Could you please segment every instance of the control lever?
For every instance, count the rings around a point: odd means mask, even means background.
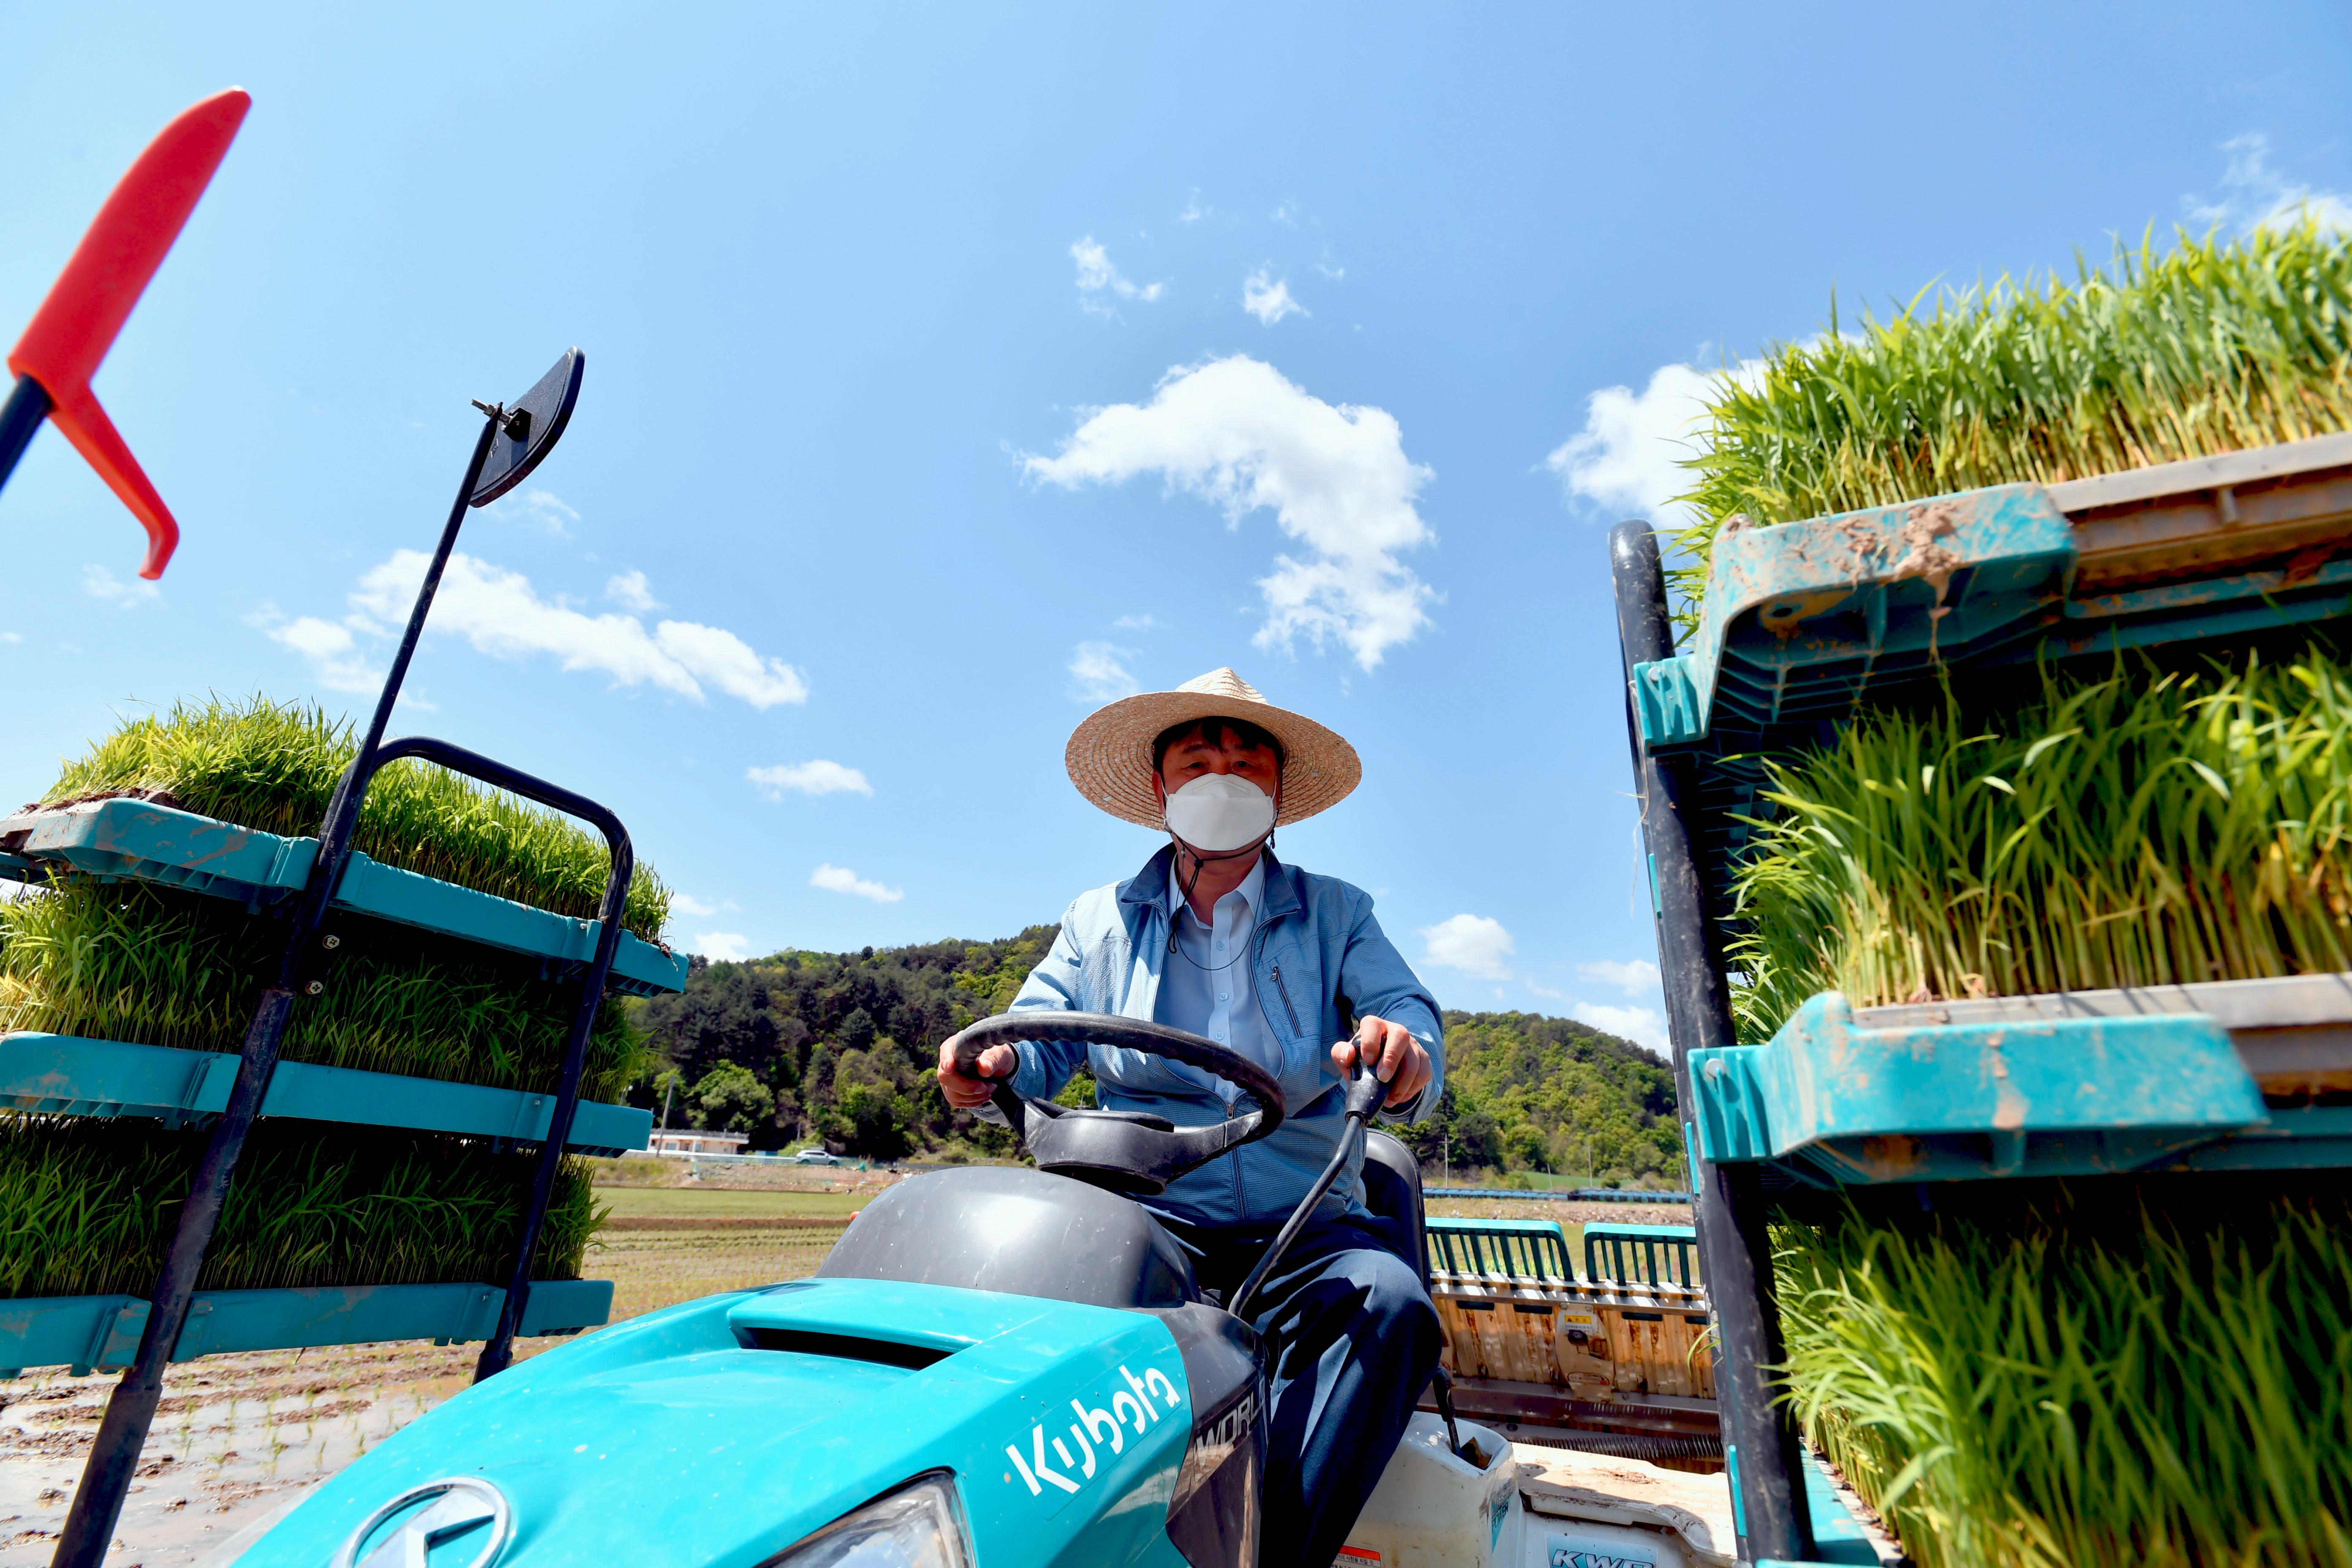
[[[1433,1386],[1439,1412],[1446,1430],[1449,1447],[1454,1454],[1482,1471],[1491,1461],[1475,1437],[1465,1445],[1460,1437],[1453,1397],[1454,1385],[1451,1374],[1442,1364],[1433,1373]]]
[[[1345,1126],[1333,1153],[1318,1178],[1236,1292],[1228,1310],[1235,1317],[1244,1317],[1253,1297],[1295,1239],[1347,1162],[1367,1121],[1390,1088],[1363,1066],[1360,1035],[1345,1102]]]

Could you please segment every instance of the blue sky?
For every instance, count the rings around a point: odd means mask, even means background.
[[[396,725],[475,746],[608,800],[681,899],[675,939],[715,954],[1005,934],[1141,863],[1150,838],[1086,806],[1061,771],[1067,731],[1100,700],[1225,666],[1351,737],[1368,770],[1353,799],[1281,837],[1287,857],[1373,889],[1386,927],[1448,1005],[1548,1010],[1659,1040],[1651,925],[1640,902],[1602,534],[1617,517],[1664,510],[1694,374],[1819,329],[1829,306],[1907,298],[1927,282],[2063,267],[2150,224],[2244,226],[2294,199],[2341,204],[2352,180],[2343,94],[2352,47],[2341,5],[1948,7],[1192,5],[1155,7],[49,7],[12,12],[0,52],[0,331],[26,321],[118,174],[179,108],[232,83],[256,98],[240,142],[101,372],[97,389],[184,526],[184,544],[159,588],[137,584],[138,528],[53,431],[40,437],[0,502],[13,589],[0,603],[0,664],[12,693],[0,794],[26,800],[116,715],[205,690],[306,698],[357,711],[470,447],[469,397],[513,396],[574,342],[590,361],[577,418],[528,490],[473,520]]]

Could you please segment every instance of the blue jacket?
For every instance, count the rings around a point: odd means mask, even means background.
[[[1434,1106],[1444,1081],[1443,1026],[1437,1004],[1380,929],[1370,896],[1345,882],[1284,866],[1267,850],[1265,908],[1254,929],[1252,963],[1255,994],[1283,1055],[1278,1077],[1288,1111],[1277,1131],[1178,1179],[1154,1205],[1194,1224],[1274,1227],[1289,1215],[1329,1158],[1343,1126],[1343,1097],[1328,1048],[1351,1035],[1357,1016],[1375,1016],[1407,1027],[1429,1051],[1433,1077],[1416,1101],[1388,1114],[1391,1120],[1417,1121]],[[1083,894],[1069,906],[1052,950],[1030,974],[1011,1010],[1062,1009],[1152,1020],[1167,949],[1170,846],[1128,880]],[[1228,1114],[1213,1075],[1130,1049],[1024,1041],[1012,1087],[1022,1095],[1052,1098],[1085,1059],[1096,1079],[1103,1109],[1158,1113],[1181,1125],[1213,1124]],[[1358,1197],[1360,1149],[1319,1209],[1327,1216],[1365,1212]]]

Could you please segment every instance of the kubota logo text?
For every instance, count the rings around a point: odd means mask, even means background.
[[[1074,1495],[1093,1478],[1105,1461],[1098,1456],[1122,1453],[1129,1426],[1139,1439],[1165,1416],[1159,1405],[1171,1411],[1180,1408],[1183,1398],[1165,1373],[1153,1367],[1139,1379],[1123,1364],[1118,1370],[1126,1385],[1113,1394],[1107,1407],[1090,1407],[1076,1397],[1069,1402],[1075,1419],[1066,1427],[1068,1442],[1060,1434],[1049,1435],[1043,1423],[1033,1426],[1025,1453],[1018,1439],[1004,1450],[1033,1496],[1042,1496],[1047,1485]]]

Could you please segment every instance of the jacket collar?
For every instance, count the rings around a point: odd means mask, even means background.
[[[1138,873],[1118,886],[1118,897],[1119,903],[1165,908],[1175,852],[1172,843],[1159,849]],[[1295,882],[1295,873],[1279,860],[1270,847],[1261,852],[1265,873],[1265,907],[1258,917],[1261,924],[1304,908]]]

